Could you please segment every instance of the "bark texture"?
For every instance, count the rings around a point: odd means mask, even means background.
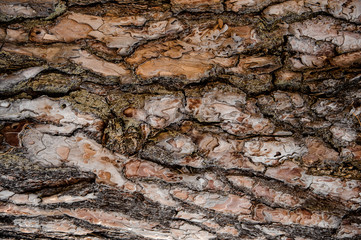
[[[260,239],[308,240],[313,239],[361,239],[361,0],[355,0],[105,0],[0,0],[0,239]]]

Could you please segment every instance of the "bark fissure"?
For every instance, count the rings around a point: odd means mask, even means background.
[[[359,0],[173,0],[166,1],[97,0],[0,0],[0,239],[281,239],[305,240],[312,239],[359,239],[361,235],[360,205],[361,201],[361,94],[360,90],[361,62],[361,4]]]

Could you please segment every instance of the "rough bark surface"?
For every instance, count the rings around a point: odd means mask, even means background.
[[[318,239],[361,239],[361,0],[355,0],[104,0],[0,0],[0,239],[9,239],[285,239],[299,240]]]

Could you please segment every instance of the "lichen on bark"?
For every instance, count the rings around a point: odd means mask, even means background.
[[[0,0],[0,239],[9,239],[273,239],[361,239],[361,87],[361,2],[357,0],[161,0],[66,0]]]

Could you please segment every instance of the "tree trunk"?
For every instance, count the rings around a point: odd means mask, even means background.
[[[0,239],[303,239],[361,239],[361,90],[361,0],[142,0],[0,0]]]

